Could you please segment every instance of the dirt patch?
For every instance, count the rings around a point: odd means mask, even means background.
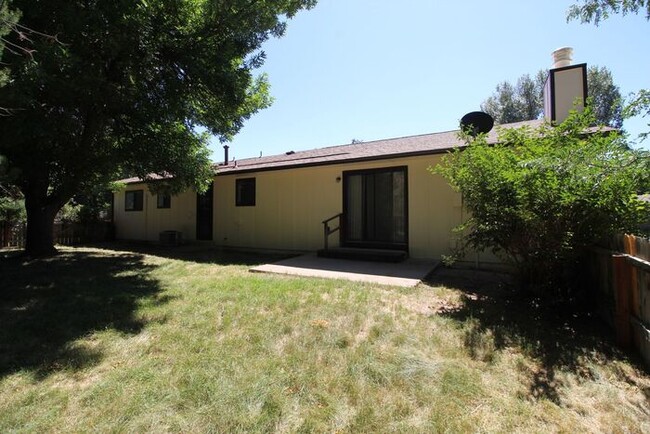
[[[400,297],[401,306],[412,312],[423,315],[433,315],[458,309],[463,305],[460,297],[454,294],[443,295],[430,291],[422,291],[415,294]]]

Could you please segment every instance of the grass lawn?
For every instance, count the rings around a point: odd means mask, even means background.
[[[367,432],[650,432],[650,378],[637,359],[616,350],[607,331],[588,312],[572,314],[556,306],[547,308],[508,293],[499,276],[483,272],[440,270],[425,284],[407,289],[331,280],[298,278],[248,273],[248,267],[274,258],[206,250],[200,251],[155,249],[123,251],[127,246],[112,245],[107,248],[62,248],[60,256],[29,262],[7,253],[0,260],[0,432]]]

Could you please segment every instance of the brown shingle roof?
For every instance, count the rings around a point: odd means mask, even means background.
[[[444,132],[396,138],[327,147],[303,151],[289,152],[285,154],[231,161],[227,165],[215,164],[214,167],[219,175],[271,170],[279,170],[289,168],[383,159],[409,156],[441,153],[464,145],[458,138],[458,130]],[[537,127],[544,121],[540,120],[532,120],[502,125],[492,130],[488,135],[488,143],[496,143],[498,128]]]
[[[464,146],[458,137],[459,129],[451,131],[396,138],[327,147],[304,151],[288,152],[284,154],[230,161],[228,165],[214,164],[213,167],[218,175],[236,174],[250,172],[287,169],[297,167],[303,167],[360,161],[377,160],[418,155],[427,155],[441,153],[454,148]],[[496,126],[488,135],[488,143],[496,143],[499,128],[516,128],[526,126],[533,128],[537,127],[544,121],[540,120],[532,120]],[[130,178],[119,181],[127,184],[143,182],[138,178]],[[152,175],[152,179],[163,179],[157,175]]]

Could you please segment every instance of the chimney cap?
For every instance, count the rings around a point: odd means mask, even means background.
[[[569,66],[571,65],[573,56],[573,48],[568,46],[558,48],[552,52],[553,64],[552,68],[559,68]]]

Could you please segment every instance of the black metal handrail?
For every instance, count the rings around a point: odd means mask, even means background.
[[[328,244],[328,239],[331,234],[341,230],[343,213],[339,213],[327,219],[322,222],[324,226],[324,250],[327,251],[329,247]],[[337,227],[333,228],[330,227],[329,222],[337,218],[339,219],[339,223]]]

